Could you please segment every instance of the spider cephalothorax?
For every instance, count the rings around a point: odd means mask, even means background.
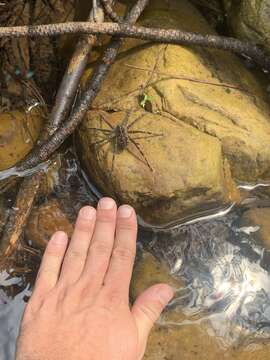
[[[122,125],[116,125],[116,126],[113,131],[114,131],[115,135],[114,141],[116,142],[116,149],[120,151],[122,151],[127,148],[129,140],[128,128]]]
[[[128,149],[130,153],[132,152],[128,147],[131,142],[138,151],[141,157],[143,162],[148,166],[151,171],[153,170],[144,153],[140,146],[136,140],[145,139],[163,136],[163,134],[155,133],[147,131],[141,130],[131,130],[132,126],[144,117],[145,113],[141,114],[130,123],[128,123],[129,118],[131,114],[131,111],[128,111],[125,116],[122,122],[113,127],[107,119],[103,116],[101,116],[102,120],[107,124],[109,128],[107,129],[91,127],[88,127],[87,130],[92,130],[102,132],[105,136],[100,140],[93,142],[92,145],[101,147],[110,142],[112,143],[113,147],[112,172],[114,168],[114,163],[116,154],[125,150]],[[139,157],[133,154],[137,158]]]

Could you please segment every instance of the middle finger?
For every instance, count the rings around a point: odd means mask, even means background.
[[[85,267],[82,276],[82,280],[86,285],[92,295],[99,290],[103,283],[104,279],[109,263],[114,243],[116,220],[116,214],[117,206],[113,199],[109,198],[104,198],[99,201],[97,209],[96,223],[93,236],[86,261]]]

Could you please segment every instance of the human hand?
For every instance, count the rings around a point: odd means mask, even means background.
[[[137,224],[135,211],[129,206],[125,205],[118,209],[114,201],[109,198],[102,198],[98,205],[97,211],[89,206],[82,208],[77,219],[73,235],[69,244],[66,234],[62,232],[58,232],[53,235],[45,251],[33,293],[26,307],[17,344],[16,360],[119,360],[142,360],[150,330],[164,308],[173,296],[173,290],[166,284],[154,285],[139,296],[130,310],[129,303],[129,289],[136,249]]]

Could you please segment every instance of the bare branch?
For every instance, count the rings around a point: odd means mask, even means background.
[[[219,49],[228,50],[240,54],[244,54],[250,57],[257,63],[266,70],[270,70],[270,59],[261,48],[249,42],[239,40],[234,38],[215,35],[205,35],[174,29],[165,29],[151,28],[139,26],[133,26],[126,23],[119,24],[113,23],[92,24],[87,22],[70,22],[66,23],[30,26],[0,27],[0,38],[7,37],[38,36],[53,36],[63,34],[80,33],[103,34],[113,35],[123,37],[128,37],[157,42],[177,44],[194,45],[202,46]]]
[[[42,176],[42,172],[39,171],[30,178],[26,177],[23,181],[18,192],[16,202],[13,207],[12,212],[5,226],[4,233],[1,242],[0,252],[5,258],[11,256],[17,247],[19,241],[21,237],[24,227],[29,216],[37,193],[39,189],[40,183]]]
[[[55,104],[50,115],[47,127],[47,135],[49,136],[53,134],[57,129],[62,122],[66,119],[70,112],[72,104],[73,104],[81,77],[84,71],[87,64],[88,58],[92,48],[96,41],[96,36],[92,35],[88,36],[84,35],[79,40],[64,76],[57,92]],[[100,7],[95,10],[95,17],[92,9],[89,15],[88,20],[92,22],[94,18],[96,22],[103,22],[104,16],[102,9]],[[110,4],[113,1],[109,0]]]
[[[112,8],[110,0],[100,0],[103,6],[106,13],[111,20],[115,22],[119,23],[123,22],[123,18],[119,16],[118,15]]]

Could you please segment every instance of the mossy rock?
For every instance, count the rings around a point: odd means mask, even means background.
[[[261,45],[270,53],[270,0],[242,0],[238,1],[232,0],[223,0],[225,4],[225,7],[228,13],[228,23],[234,35],[241,39],[248,40]]]
[[[41,110],[34,108],[30,112],[24,111],[13,111],[0,114],[0,145],[1,149],[0,156],[0,171],[7,169],[13,166],[27,155],[33,147],[36,141],[42,126],[43,121],[42,117],[43,117]]]

